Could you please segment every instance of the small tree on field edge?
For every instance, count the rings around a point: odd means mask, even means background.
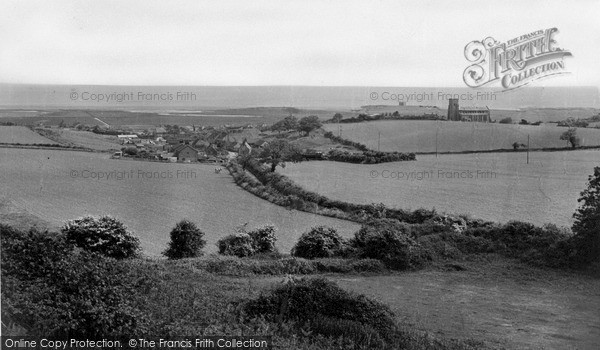
[[[560,140],[564,140],[568,141],[572,148],[577,148],[580,144],[580,139],[577,135],[577,129],[575,128],[569,128],[568,130],[563,133],[560,137]]]
[[[170,240],[168,248],[162,254],[171,259],[178,259],[202,256],[202,250],[207,242],[203,239],[204,233],[192,222],[185,219],[177,223],[170,233]]]
[[[589,176],[588,188],[581,192],[581,196],[578,200],[580,206],[574,214],[575,222],[572,228],[575,234],[575,239],[578,251],[578,255],[582,262],[589,262],[600,260],[600,167],[594,167],[594,174]]]

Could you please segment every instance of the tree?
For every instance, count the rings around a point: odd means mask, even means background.
[[[522,143],[514,142],[512,145],[514,150],[517,150],[522,147],[526,147],[528,146]]]
[[[289,116],[284,118],[284,119],[277,122],[271,127],[272,130],[282,132],[280,131],[297,130],[298,128],[298,122],[297,118],[292,115]]]
[[[237,163],[241,165],[243,170],[245,171],[247,167],[250,163],[253,158],[251,154],[249,153],[244,153],[246,154],[238,155],[237,158]]]
[[[332,122],[337,123],[341,121],[343,119],[343,115],[340,113],[335,113],[335,114],[332,119]]]
[[[138,151],[137,147],[133,146],[129,146],[122,149],[122,150],[124,154],[134,156],[138,155]]]
[[[498,122],[501,124],[512,124],[512,122],[513,122],[511,117],[507,117],[502,119]]]
[[[301,118],[298,123],[298,130],[306,132],[307,137],[308,136],[310,132],[321,127],[323,125],[322,124],[317,116],[306,116],[308,117]]]
[[[568,130],[563,133],[560,137],[560,140],[566,140],[571,144],[572,148],[575,148],[579,146],[580,142],[580,140],[576,133],[577,129],[575,128],[569,128]]]
[[[259,155],[259,160],[263,163],[270,164],[271,172],[275,172],[276,167],[279,166],[283,168],[285,167],[285,162],[291,161],[289,162],[297,163],[302,160],[302,155],[295,147],[285,140],[279,139],[269,143],[266,147],[264,147]]]
[[[177,223],[170,233],[171,240],[167,249],[162,253],[170,259],[177,259],[201,256],[203,254],[201,250],[205,246],[206,242],[203,238],[205,234],[192,222],[185,219]]]
[[[579,256],[584,262],[588,262],[600,259],[600,167],[594,167],[594,174],[589,176],[589,181],[588,186],[585,190],[581,192],[581,196],[578,200],[580,206],[573,215],[575,221],[572,228],[575,234],[575,240],[577,244],[579,252]]]

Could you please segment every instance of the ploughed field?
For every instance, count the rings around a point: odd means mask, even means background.
[[[3,208],[9,208],[20,215],[30,214],[48,222],[50,227],[60,227],[65,221],[88,214],[95,215],[109,214],[118,218],[140,238],[144,252],[151,255],[157,255],[167,247],[170,231],[177,222],[185,218],[194,221],[204,233],[207,241],[206,252],[217,252],[215,244],[219,238],[234,232],[236,227],[247,222],[249,228],[270,224],[277,226],[278,250],[288,253],[302,233],[317,225],[328,225],[336,228],[346,237],[352,236],[359,226],[350,222],[286,209],[267,202],[237,187],[225,168],[219,175],[214,172],[215,165],[197,164],[172,164],[127,160],[111,160],[106,154],[53,150],[10,149],[0,148],[0,198]],[[103,179],[91,178],[101,173],[105,174]]]
[[[323,161],[315,161],[289,165],[281,171],[306,189],[320,193],[334,199],[358,203],[383,203],[389,206],[406,209],[426,208],[454,214],[468,214],[475,218],[501,222],[520,220],[540,225],[550,223],[565,226],[572,226],[572,215],[578,206],[579,193],[587,186],[587,177],[593,173],[593,167],[600,165],[600,149],[584,151],[530,152],[530,164],[526,164],[526,153],[496,153],[439,155],[419,155],[417,161],[388,163],[368,165]]]
[[[515,142],[526,145],[529,134],[531,148],[545,148],[568,147],[567,141],[560,140],[560,135],[569,129],[565,127],[559,127],[554,124],[543,124],[539,126],[508,124],[435,121],[404,121],[387,120],[370,122],[342,124],[325,124],[323,128],[346,139],[364,144],[371,149],[385,151],[416,152],[436,152],[436,137],[438,152],[451,152],[502,149],[512,149]],[[577,134],[581,140],[581,145],[588,146],[600,146],[600,129],[584,128],[577,128]]]

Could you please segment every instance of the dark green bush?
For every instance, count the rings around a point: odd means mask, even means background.
[[[133,257],[137,255],[139,250],[139,239],[129,232],[121,222],[112,217],[108,216],[95,217],[91,216],[86,216],[82,218],[68,221],[62,229],[62,233],[65,234],[67,240],[77,246],[90,251],[99,253],[106,256],[120,259]]]
[[[410,225],[391,219],[376,219],[368,222],[362,225],[360,230],[356,233],[352,243],[359,251],[361,256],[365,258],[379,259],[385,263],[389,268],[396,269],[405,269],[415,267],[422,263],[421,248],[415,239],[411,235],[411,229]]]
[[[267,225],[248,232],[248,234],[252,239],[252,245],[256,254],[274,252],[276,239],[275,233],[276,229],[273,225]]]
[[[345,244],[343,238],[339,235],[335,229],[324,226],[317,226],[319,227],[314,227],[309,231],[301,235],[299,240],[292,250],[292,255],[309,259],[332,257],[338,255],[342,250]]]
[[[580,205],[573,216],[575,220],[572,229],[575,234],[573,238],[573,244],[577,251],[577,258],[579,263],[585,264],[600,261],[600,167],[595,167],[593,174],[589,176],[587,188],[582,191],[578,200]]]
[[[226,236],[218,241],[217,244],[220,254],[225,255],[231,255],[241,257],[245,257],[253,255],[256,252],[254,246],[254,241],[250,235],[244,232],[239,232],[234,234]]]
[[[170,233],[170,240],[168,248],[162,254],[171,259],[177,259],[195,257],[201,256],[203,254],[202,250],[207,242],[203,239],[204,234],[194,223],[188,220],[182,220],[174,227]]]
[[[86,250],[77,250],[60,234],[32,230],[26,233],[0,226],[2,270],[2,322],[12,321],[26,328],[29,336],[93,338],[120,337],[126,334],[145,334],[147,320],[137,308],[135,304],[137,290],[148,284],[145,280],[132,277],[123,263]]]
[[[277,287],[268,293],[264,293],[257,299],[249,301],[245,306],[245,312],[252,317],[262,316],[271,321],[281,322],[292,321],[302,325],[309,324],[312,331],[328,337],[337,337],[341,336],[365,338],[369,335],[379,335],[374,337],[373,341],[378,342],[389,337],[396,329],[394,315],[387,306],[361,295],[357,295],[346,291],[324,278],[311,279],[303,278],[301,279],[292,279]],[[353,324],[344,331],[343,324],[347,325]],[[340,327],[332,326],[338,320]]]

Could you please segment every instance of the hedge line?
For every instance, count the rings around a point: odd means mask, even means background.
[[[359,153],[355,153],[339,150],[332,150],[327,154],[326,159],[336,161],[352,163],[367,164],[375,164],[387,162],[408,161],[416,160],[416,157],[414,153],[386,152],[370,151]]]
[[[330,132],[326,132],[324,136],[336,142],[344,145],[353,147],[363,152],[361,153],[356,153],[340,150],[332,150],[326,155],[326,159],[335,161],[365,164],[375,164],[387,162],[406,161],[416,160],[415,153],[388,152],[383,152],[371,150],[365,145],[360,143],[344,139],[334,135]]]
[[[231,162],[227,167],[233,177],[236,184],[259,197],[278,205],[294,209],[357,222],[364,222],[373,218],[387,218],[409,223],[421,223],[436,216],[435,210],[419,209],[412,211],[387,207],[383,204],[358,204],[329,199],[328,197],[306,190],[284,175],[271,171],[253,159],[245,167],[252,175],[247,174],[238,163]]]
[[[356,142],[349,140],[336,136],[331,132],[330,133],[329,131],[324,133],[324,137],[328,138],[335,142],[339,143],[343,145],[350,146],[365,152],[370,150],[366,145]]]

